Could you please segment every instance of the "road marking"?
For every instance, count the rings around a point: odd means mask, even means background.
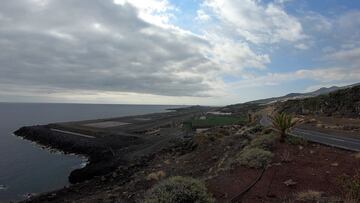
[[[63,133],[73,135],[84,137],[93,139],[97,137],[92,136],[79,133],[78,133],[67,131],[56,129],[51,128],[52,131]]]
[[[345,140],[334,138],[328,137],[328,139],[329,139],[342,142],[347,142]]]
[[[339,136],[334,137],[336,136],[329,134],[321,133],[321,132],[305,130],[300,128],[294,128],[289,134],[293,136],[300,137],[315,142],[323,144],[330,146],[341,148],[354,151],[360,151],[360,139],[349,138],[347,137],[342,138],[338,138]],[[267,117],[263,116],[260,120],[260,125],[267,126],[268,126],[266,121],[268,121]],[[339,142],[336,144],[331,143],[331,139],[333,141]]]
[[[299,128],[295,128],[294,130],[296,130],[300,132],[304,132],[305,134],[305,132],[314,133],[327,137],[334,137],[334,135],[324,133],[315,131],[311,131]],[[360,139],[358,139],[346,137],[347,138],[343,140],[351,140],[355,142],[360,142]]]
[[[324,141],[327,140],[332,140],[348,143],[358,145],[360,145],[360,140],[358,140],[355,142],[350,140],[334,138],[332,137],[320,135],[316,135],[317,132],[304,132],[298,131],[298,134],[299,132],[301,137],[301,134],[310,136],[316,138],[320,139],[324,139]],[[322,141],[317,141],[320,142]]]

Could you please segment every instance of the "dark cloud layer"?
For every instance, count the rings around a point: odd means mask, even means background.
[[[121,5],[115,5],[112,1],[106,0],[77,1],[71,0],[50,0],[46,1],[12,0],[3,2],[0,8],[0,84],[6,84],[17,85],[26,89],[32,86],[41,86],[49,88],[72,89],[96,91],[111,91],[145,93],[160,95],[179,96],[203,96],[213,90],[206,76],[202,74],[205,70],[210,70],[217,67],[201,54],[203,50],[210,46],[207,42],[198,37],[172,29],[161,28],[148,23],[139,18],[136,9],[129,4]]]

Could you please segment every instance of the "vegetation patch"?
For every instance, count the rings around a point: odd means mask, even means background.
[[[272,134],[266,134],[264,135],[260,135],[256,137],[256,138],[251,141],[250,146],[253,148],[258,148],[269,149],[273,146],[276,141],[276,135]]]
[[[307,140],[306,140],[302,138],[290,135],[288,135],[285,140],[286,143],[294,145],[302,145],[306,146],[308,144]]]
[[[243,116],[242,117],[238,116],[238,117],[233,116],[215,115],[207,115],[207,116],[196,118],[195,118],[190,121],[190,126],[191,124],[192,128],[207,128],[216,126],[229,125],[244,124],[247,122],[247,118]]]
[[[310,190],[306,191],[297,193],[296,198],[296,200],[300,201],[311,202],[319,202],[322,198],[322,194],[324,193],[317,191]]]
[[[151,181],[149,180],[153,180],[157,181],[164,178],[166,175],[166,173],[165,172],[161,170],[162,171],[153,172],[149,174],[148,173],[147,180]]]
[[[187,203],[208,203],[215,202],[211,195],[207,192],[207,189],[204,183],[198,180],[191,178],[187,177],[175,176],[163,181],[156,185],[150,190],[145,198],[145,203],[180,203],[178,202]]]
[[[294,120],[292,116],[287,114],[283,112],[284,113],[276,114],[275,116],[271,117],[272,127],[278,131],[280,135],[280,142],[284,142],[287,136],[288,131],[298,123],[298,120]]]
[[[254,148],[247,146],[241,151],[237,158],[237,162],[242,165],[245,166],[252,168],[262,168],[266,166],[270,163],[273,156],[273,153],[264,149],[260,148]]]
[[[358,171],[354,176],[344,175],[338,177],[338,183],[345,199],[349,199],[360,200],[360,175]]]

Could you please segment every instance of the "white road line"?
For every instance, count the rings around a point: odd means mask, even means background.
[[[352,144],[359,145],[360,145],[360,140],[357,140],[357,142],[354,142],[350,140],[342,139],[335,138],[327,136],[318,135],[314,134],[318,132],[313,133],[315,132],[304,132],[298,131],[301,135],[301,133],[305,135],[311,136],[319,139],[324,139],[324,141],[327,140],[332,140],[339,141]]]
[[[328,137],[327,139],[329,139],[342,142],[348,142],[342,139],[340,139]]]
[[[360,151],[360,139],[348,138],[350,137],[339,138],[336,136],[315,131],[311,131],[299,128],[294,128],[289,134],[296,137],[301,137],[308,140],[326,145],[345,149],[353,151]],[[268,126],[263,122],[267,120],[263,116],[260,120],[260,124],[264,126]],[[335,141],[340,143],[337,144],[332,144],[330,140]],[[349,145],[351,146],[353,147],[349,147]]]
[[[299,128],[297,128],[293,130],[297,130],[297,131],[306,133],[306,132],[319,134],[320,135],[328,137],[331,136],[333,137],[333,135],[320,132],[315,131],[311,131]],[[346,137],[347,138],[343,140],[351,140],[355,142],[360,142],[360,139],[357,139]]]
[[[87,135],[79,133],[78,133],[67,131],[56,129],[51,128],[52,131],[63,133],[73,135],[84,137],[94,139],[92,138],[96,138],[93,136]]]

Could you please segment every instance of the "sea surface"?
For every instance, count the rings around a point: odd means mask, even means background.
[[[25,126],[58,122],[115,117],[144,114],[158,112],[166,112],[168,108],[175,108],[181,106],[149,105],[119,105],[97,104],[57,104],[23,103],[0,103],[0,202],[6,202],[24,199],[24,195],[31,193],[39,193],[61,188],[68,185],[68,176],[73,169],[83,167],[86,162],[85,158],[74,155],[66,155],[58,152],[56,153],[43,149],[38,145],[15,136],[13,132],[19,128]]]

